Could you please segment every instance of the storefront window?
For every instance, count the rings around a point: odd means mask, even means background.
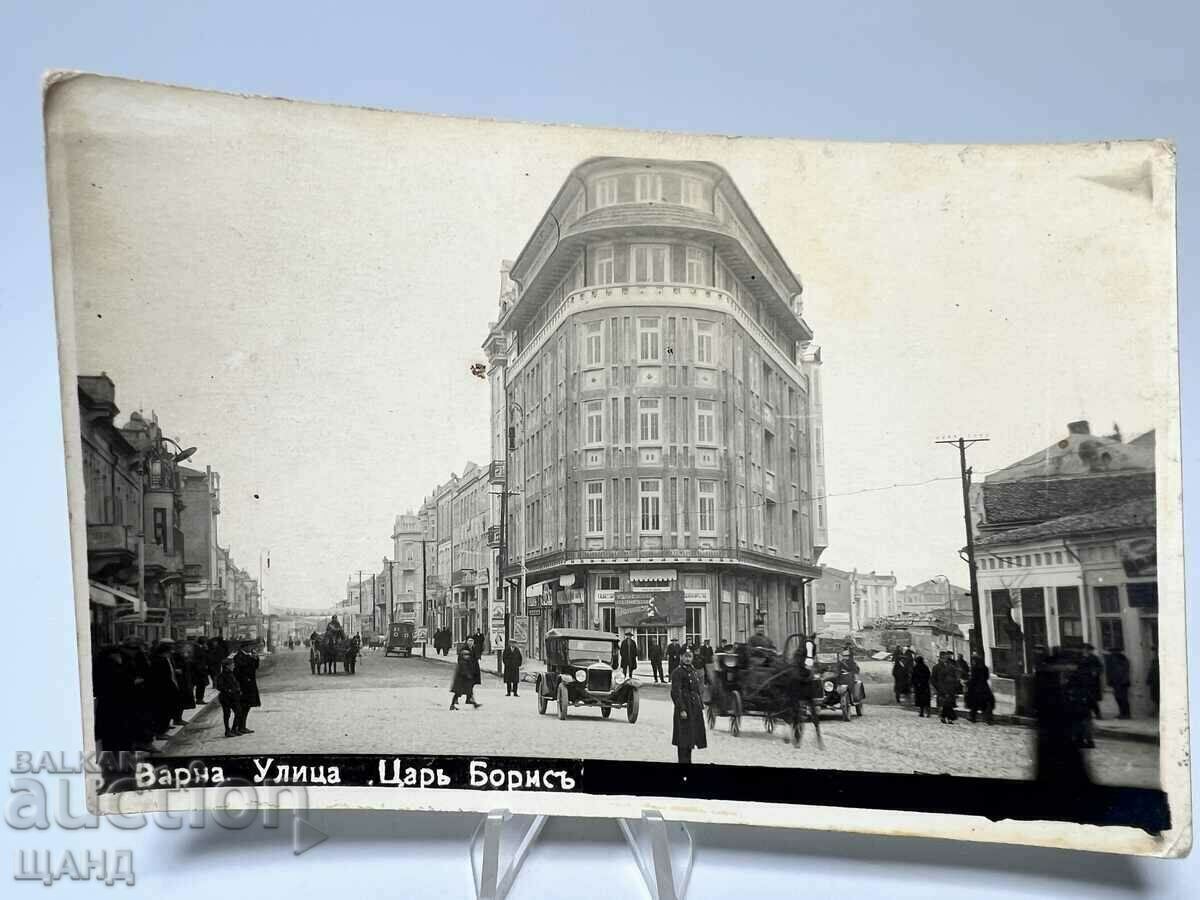
[[[685,611],[685,643],[695,648],[699,647],[704,637],[704,607],[699,605],[687,607]]]
[[[1099,586],[1094,589],[1096,604],[1100,646],[1102,650],[1124,650],[1124,640],[1123,627],[1120,615],[1120,604],[1118,588],[1114,586]]]
[[[663,648],[665,662],[665,654],[668,641],[667,631],[665,627],[659,626],[655,627],[640,627],[636,629],[635,636],[637,642],[639,659],[648,659],[648,651],[651,642],[658,642]]]
[[[1061,647],[1080,647],[1083,643],[1083,636],[1079,588],[1074,586],[1056,588],[1056,594],[1058,607]]]

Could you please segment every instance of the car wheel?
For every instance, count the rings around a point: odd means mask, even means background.
[[[569,695],[567,687],[565,683],[560,683],[558,689],[557,693],[558,715],[561,721],[567,718],[569,702]]]
[[[602,718],[607,719],[610,717],[612,709],[611,706],[606,705],[601,707],[601,712]]]
[[[535,683],[535,692],[537,695],[537,702],[539,715],[545,715],[548,703],[548,699],[544,692],[544,687],[540,676]]]
[[[638,716],[640,704],[640,698],[638,692],[634,690],[626,707],[628,723],[632,724],[636,723]]]

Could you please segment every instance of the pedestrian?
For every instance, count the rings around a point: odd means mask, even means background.
[[[1077,668],[1073,661],[1056,650],[1041,657],[1037,663],[1034,676],[1034,703],[1037,719],[1036,779],[1058,791],[1074,789],[1090,783],[1087,765],[1080,751],[1081,722],[1087,719],[1086,700],[1069,698],[1065,683]]]
[[[192,669],[192,679],[194,691],[195,702],[198,706],[204,703],[205,689],[209,683],[211,671],[209,665],[209,650],[205,636],[198,636],[195,642],[191,659]]]
[[[959,671],[957,665],[948,651],[941,651],[939,661],[932,671],[932,685],[937,694],[937,700],[940,711],[940,721],[945,724],[953,724],[957,721],[956,706],[956,696],[960,692]]]
[[[813,724],[819,749],[824,749],[820,728],[820,716],[817,707],[817,699],[823,694],[823,690],[814,684],[815,679],[806,654],[798,651],[794,654],[793,669],[795,706],[794,715],[794,747],[799,750],[802,741],[804,722],[806,718]],[[784,741],[789,742],[792,738],[785,736]]]
[[[958,653],[956,660],[956,664],[961,681],[965,681],[969,679],[970,675],[971,667],[965,659],[962,653]]]
[[[622,673],[626,678],[631,678],[636,670],[639,657],[637,644],[633,637],[633,631],[627,630],[619,648],[619,662]]]
[[[151,678],[149,657],[145,651],[143,638],[135,634],[129,634],[122,639],[120,650],[125,671],[124,682],[130,685],[130,692],[125,699],[129,732],[134,750],[151,750],[154,736],[154,713],[150,690]]]
[[[232,658],[226,658],[221,662],[219,671],[214,679],[214,686],[218,692],[218,697],[221,707],[224,726],[224,734],[226,738],[237,736],[243,732],[236,729],[241,718],[241,709],[242,697],[240,684],[234,670],[234,662]]]
[[[1075,746],[1082,749],[1095,749],[1092,720],[1096,716],[1093,709],[1095,692],[1093,681],[1095,677],[1095,667],[1088,659],[1087,645],[1084,646],[1085,654],[1072,665],[1067,661],[1064,690],[1066,717],[1069,724],[1072,740]]]
[[[481,707],[474,697],[474,686],[481,682],[478,660],[475,655],[473,638],[468,637],[465,643],[460,647],[451,685],[452,700],[449,709],[458,710],[457,702],[460,695],[465,696],[466,702],[477,708]]]
[[[1079,665],[1079,676],[1087,698],[1087,705],[1092,717],[1097,720],[1103,719],[1099,705],[1102,696],[1103,686],[1102,679],[1104,668],[1103,663],[1096,654],[1094,646],[1086,642],[1083,646],[1084,655]]]
[[[150,670],[148,682],[148,696],[152,717],[153,735],[156,740],[165,740],[174,719],[180,714],[179,695],[179,688],[171,658],[174,644],[173,640],[167,638],[159,641],[155,646],[150,659]]]
[[[1117,703],[1120,719],[1131,719],[1129,693],[1131,682],[1131,667],[1127,656],[1118,648],[1113,648],[1107,652],[1105,660],[1105,677]]]
[[[1148,668],[1146,683],[1154,709],[1154,714],[1158,716],[1159,710],[1160,698],[1159,662],[1157,650],[1153,656]]]
[[[506,687],[506,696],[518,696],[518,689],[520,678],[520,669],[524,659],[519,648],[514,642],[509,641],[502,655],[503,670]]]
[[[665,682],[663,671],[663,664],[664,652],[663,647],[659,639],[653,635],[647,637],[648,647],[648,656],[652,669],[653,680],[655,684]]]
[[[992,725],[995,702],[994,695],[990,687],[990,670],[981,656],[973,655],[966,690],[966,704],[969,711],[969,718],[972,723],[976,722],[977,713],[982,711],[986,724]]]
[[[192,677],[191,642],[177,643],[172,656],[172,662],[176,671],[179,694],[179,709],[176,720],[176,724],[182,725],[186,723],[182,714],[185,709],[195,709],[196,705],[194,683]]]
[[[929,717],[931,705],[931,672],[923,657],[918,655],[915,659],[912,672],[911,682],[914,702],[918,709],[919,717]]]
[[[901,698],[908,695],[911,691],[911,674],[905,665],[903,655],[898,647],[893,657],[892,673],[894,694],[898,706],[901,702]]]
[[[703,680],[706,685],[710,683],[710,676],[711,668],[715,662],[715,655],[709,639],[705,639],[700,649],[700,662],[702,670]]]
[[[670,679],[671,697],[674,707],[672,744],[676,746],[679,764],[691,764],[692,749],[704,749],[707,745],[701,686],[698,675],[693,666],[693,655],[689,650],[681,654],[679,664],[672,670]]]
[[[247,727],[247,720],[250,709],[261,706],[261,702],[256,673],[259,666],[259,659],[251,650],[248,645],[243,643],[238,648],[232,659],[233,669],[239,684],[241,695],[239,706],[239,715],[235,722],[234,730],[240,734],[249,734],[255,732]]]
[[[95,701],[94,733],[99,751],[107,752],[133,749],[134,737],[132,730],[129,706],[133,692],[132,673],[120,649],[114,645],[100,649],[93,658],[93,689]]]
[[[667,647],[666,653],[668,664],[668,679],[672,676],[676,668],[680,665],[682,656],[682,647],[680,646],[677,638],[673,637]]]

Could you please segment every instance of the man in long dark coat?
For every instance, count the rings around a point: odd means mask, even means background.
[[[667,647],[666,653],[668,664],[668,679],[672,676],[675,670],[681,663],[683,648],[680,646],[677,638],[671,638],[670,642]]]
[[[234,657],[234,671],[241,689],[241,699],[234,728],[235,733],[242,734],[255,733],[247,725],[248,712],[252,708],[261,706],[256,674],[259,664],[258,657],[244,644],[239,647]]]
[[[651,636],[648,639],[648,658],[651,665],[654,684],[655,683],[665,682],[662,665],[663,663],[664,651],[661,643],[657,637]]]
[[[174,642],[165,638],[156,645],[150,660],[150,672],[147,681],[154,736],[157,739],[165,739],[172,722],[180,712],[179,696],[179,687],[173,663],[171,659]]]
[[[506,696],[518,696],[518,689],[520,678],[520,671],[523,660],[523,656],[518,646],[510,640],[502,654],[504,678],[506,689]]]
[[[672,744],[677,746],[679,764],[691,764],[692,749],[705,749],[707,744],[701,685],[698,674],[694,668],[692,653],[686,650],[682,655],[679,664],[671,671],[671,698],[674,706]]]
[[[993,714],[995,703],[994,695],[990,687],[990,670],[981,656],[973,656],[966,689],[966,704],[969,711],[969,718],[972,723],[976,722],[978,712],[983,712],[984,720],[988,725],[993,724]]]
[[[1131,719],[1129,697],[1129,692],[1131,684],[1131,667],[1127,656],[1119,649],[1108,650],[1105,661],[1105,676],[1118,707],[1120,719]]]
[[[704,684],[710,683],[710,667],[715,663],[715,653],[712,647],[710,639],[705,639],[699,651],[698,657],[698,661],[701,668]]]
[[[458,710],[457,702],[460,695],[465,695],[466,702],[479,709],[480,705],[474,698],[474,686],[481,682],[479,664],[474,652],[473,639],[469,637],[465,644],[459,649],[458,658],[455,668],[450,689],[452,698],[449,710]]]
[[[908,695],[911,690],[911,673],[906,665],[905,658],[898,647],[893,656],[893,662],[892,673],[895,699],[897,704],[901,704],[901,698]]]
[[[626,631],[625,638],[621,641],[619,651],[619,662],[622,673],[628,678],[632,676],[636,670],[639,657],[637,644],[631,631]]]
[[[946,724],[953,724],[957,721],[956,706],[956,698],[961,689],[958,667],[948,651],[943,651],[940,655],[940,660],[934,668],[932,674],[932,685],[937,694],[937,698],[940,711],[940,721]]]
[[[917,656],[914,663],[911,681],[914,704],[918,707],[919,717],[929,717],[931,705],[931,686],[932,674],[923,657]]]
[[[1102,697],[1104,664],[1096,654],[1094,646],[1090,644],[1083,644],[1084,656],[1079,664],[1079,678],[1086,695],[1088,707],[1093,718],[1097,720],[1102,719],[1099,703]]]
[[[205,636],[199,636],[196,640],[191,658],[193,687],[195,692],[194,697],[197,705],[204,703],[205,689],[209,682],[210,672],[209,648]]]

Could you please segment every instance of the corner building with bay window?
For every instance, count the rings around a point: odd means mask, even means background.
[[[648,639],[745,641],[760,616],[778,645],[807,626],[807,584],[820,576],[818,560],[827,543],[819,350],[802,315],[800,285],[726,171],[713,163],[595,157],[572,170],[518,257],[502,268],[499,315],[486,340],[492,395],[493,480],[508,486],[500,591],[513,637],[539,657],[545,632],[554,626],[618,630],[618,618],[639,593],[682,592],[685,613],[666,624],[647,623],[636,629],[643,654]]]

